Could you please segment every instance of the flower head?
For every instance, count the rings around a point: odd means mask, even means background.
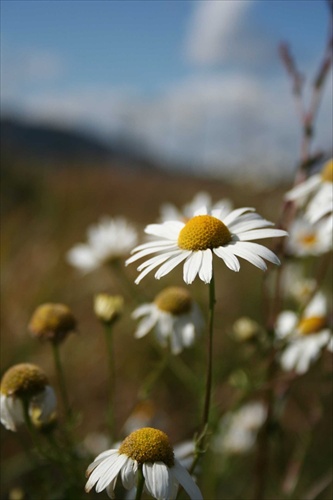
[[[150,330],[154,328],[157,339],[161,345],[165,347],[170,341],[170,347],[173,354],[177,354],[181,352],[183,348],[192,345],[196,338],[201,332],[204,325],[203,316],[198,306],[193,300],[188,290],[183,287],[170,286],[166,288],[159,293],[151,304],[143,304],[136,309],[131,316],[135,319],[142,318],[135,333],[136,338],[140,338],[146,335]]]
[[[330,220],[332,224],[333,200],[333,160],[329,159],[323,166],[320,172],[316,173],[300,184],[299,184],[286,193],[286,200],[294,201],[301,205],[303,205],[308,202],[305,214],[306,218],[312,223],[313,223],[326,216],[330,216]]]
[[[301,317],[292,311],[284,311],[278,316],[275,330],[277,339],[285,341],[287,344],[281,355],[280,362],[283,369],[287,371],[292,370],[299,374],[305,373],[313,362],[319,357],[322,350],[326,345],[327,349],[332,350],[333,346],[332,339],[332,332],[328,325],[327,302],[326,297],[319,291],[305,309]]]
[[[122,296],[112,296],[108,294],[104,293],[100,293],[95,296],[94,301],[94,311],[96,315],[103,323],[110,324],[114,323],[121,315],[123,311],[124,304],[124,300]]]
[[[131,489],[136,485],[139,469],[141,469],[145,482],[145,488],[153,497],[159,500],[171,500],[175,498],[180,483],[192,500],[201,500],[202,496],[199,489],[187,471],[176,459],[168,437],[163,431],[148,427],[135,430],[123,441],[118,449],[112,449],[98,455],[93,463],[89,465],[87,472],[88,480],[85,488],[88,493],[95,485],[96,493],[107,488],[109,494],[113,499],[116,480],[120,473],[123,485],[127,489]]]
[[[69,307],[63,304],[51,303],[46,303],[37,307],[30,320],[28,328],[33,335],[42,340],[48,340],[57,343],[63,341],[68,334],[76,330],[77,323],[75,318]]]
[[[241,257],[263,270],[267,268],[264,259],[279,265],[279,260],[275,254],[265,247],[251,241],[262,238],[284,236],[288,233],[282,230],[269,228],[272,224],[262,218],[250,208],[243,208],[231,211],[225,216],[221,216],[221,209],[213,210],[209,214],[206,207],[202,207],[193,217],[186,222],[178,221],[167,221],[161,224],[153,224],[146,227],[145,232],[156,239],[138,246],[132,251],[133,255],[127,260],[126,264],[134,262],[141,258],[151,254],[158,254],[149,259],[138,267],[139,275],[135,282],[138,283],[150,272],[159,266],[154,278],[158,279],[167,274],[179,264],[184,261],[183,274],[184,281],[188,284],[192,283],[197,275],[206,283],[211,282],[213,269],[212,264],[213,255],[221,258],[232,271],[239,271],[240,265],[237,257]]]
[[[325,221],[318,221],[315,225],[304,218],[296,218],[289,228],[289,236],[286,247],[288,254],[298,256],[320,255],[327,252],[332,249],[332,227],[330,231]]]
[[[135,229],[129,224],[125,218],[121,217],[109,218],[111,217],[103,217],[98,224],[89,227],[87,233],[87,243],[78,244],[68,251],[67,255],[67,259],[69,263],[84,273],[92,271],[106,264],[128,255],[129,251],[137,242],[137,234]]]
[[[262,402],[258,401],[254,401],[245,404],[234,412],[228,412],[221,420],[219,426],[219,431],[214,441],[213,446],[216,451],[224,452],[232,454],[242,454],[250,451],[255,443],[258,431],[266,420],[267,412]]]
[[[28,363],[23,363],[15,365],[6,371],[2,378],[0,390],[1,406],[0,412],[1,422],[8,430],[16,431],[16,426],[24,422],[24,411],[23,404],[27,404],[30,418],[32,422],[36,427],[40,427],[49,423],[54,418],[56,405],[56,398],[53,390],[49,383],[46,375],[38,366]]]

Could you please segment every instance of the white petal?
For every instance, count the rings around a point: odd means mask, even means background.
[[[145,229],[145,233],[151,235],[164,238],[170,240],[177,241],[179,233],[185,224],[180,221],[167,221],[161,224],[152,224],[148,225]]]
[[[269,228],[265,229],[261,229],[253,230],[237,233],[235,233],[239,240],[242,241],[246,241],[274,237],[287,236],[288,234],[286,231],[278,229],[274,229]]]
[[[124,487],[129,490],[136,486],[137,470],[138,466],[136,461],[129,459],[124,465],[121,470],[121,476],[122,482]]]
[[[134,334],[135,338],[141,338],[150,332],[155,325],[157,321],[157,319],[156,315],[151,315],[141,320]]]
[[[135,282],[137,284],[150,272],[161,264],[161,256],[156,256],[152,261],[152,263],[142,271],[136,279]],[[168,255],[174,256],[173,255],[175,254],[173,252]]]
[[[132,254],[141,250],[147,249],[152,247],[167,246],[175,244],[173,243],[175,242],[164,240],[152,240],[154,241],[150,241],[137,246],[131,251],[131,255]]]
[[[202,252],[202,262],[201,266],[199,270],[199,275],[200,279],[206,283],[210,283],[210,282],[212,278],[213,267],[212,262],[212,250],[208,249]]]
[[[10,396],[6,396],[1,393],[0,398],[0,419],[5,428],[14,432],[17,430],[16,426],[24,422],[24,417],[22,404],[20,399]]]
[[[251,212],[255,211],[255,209],[250,207],[244,207],[242,208],[236,209],[231,212],[225,217],[224,218],[222,222],[226,225],[228,226],[234,221],[241,215],[246,212]]]
[[[160,262],[160,264],[162,264],[167,260],[173,256],[177,254],[178,256],[179,252],[179,248],[175,250],[169,251],[153,257],[149,259],[140,265],[138,266],[137,271],[141,271],[152,264],[152,263],[157,261],[158,258]]]
[[[157,247],[151,247],[144,249],[133,255],[128,259],[126,260],[125,264],[127,267],[127,265],[148,255],[159,252],[165,251],[167,252],[171,250],[171,249],[178,248],[173,245],[167,244],[169,245],[163,245],[165,246],[160,245]],[[134,252],[137,250],[135,249],[132,251]]]
[[[250,251],[256,254],[270,262],[276,264],[276,265],[280,265],[280,261],[276,255],[270,250],[264,246],[256,243],[250,242],[235,242],[237,243],[231,245],[231,248],[240,247],[245,248]]]
[[[162,462],[149,463],[147,462],[143,464],[143,473],[145,480],[145,484],[148,491],[155,499],[160,500],[168,500],[169,480],[169,474],[168,467]]]
[[[288,192],[286,193],[285,198],[292,201],[296,200],[299,198],[303,198],[305,197],[313,191],[316,187],[320,185],[321,181],[321,178],[319,174],[317,174],[312,176],[303,182],[297,185]]]
[[[99,264],[96,258],[95,254],[89,246],[85,244],[78,244],[66,253],[66,259],[70,264],[84,272],[88,272],[93,270],[97,268]]]
[[[38,410],[40,413],[37,419],[41,422],[46,422],[56,410],[57,400],[55,392],[51,386],[46,386],[45,389],[40,392],[31,398],[29,405],[29,415],[35,414],[35,410]]]
[[[140,317],[151,313],[154,307],[152,304],[148,303],[144,304],[143,304],[135,309],[132,313],[131,316],[133,319],[136,319],[140,318]]]
[[[236,255],[243,258],[262,270],[265,271],[267,268],[265,261],[259,256],[258,257],[257,253],[245,247],[240,243],[241,244],[232,244],[228,245],[228,249],[234,253]]]
[[[174,257],[161,266],[159,270],[155,273],[155,279],[159,279],[170,272],[180,263],[192,252],[188,251],[181,250],[179,254]]]
[[[273,223],[263,219],[259,216],[260,217],[254,217],[257,214],[249,214],[253,217],[246,218],[245,217],[240,219],[233,224],[229,224],[228,228],[231,233],[235,233],[237,234],[246,231],[251,230],[268,227],[274,225]]]
[[[228,247],[220,247],[213,249],[214,253],[224,261],[227,267],[233,271],[238,272],[240,268],[240,264],[236,256],[230,251]]]
[[[101,462],[97,466],[90,475],[85,487],[85,489],[88,493],[96,484],[96,492],[102,491],[107,485],[113,481],[119,472],[121,468],[128,459],[127,455],[120,454],[117,449],[115,454],[114,453]]]
[[[204,500],[200,490],[187,470],[175,459],[175,463],[171,470],[172,473],[183,487],[189,496],[191,500]]]
[[[202,251],[194,251],[196,252],[191,252],[184,264],[183,271],[183,278],[185,282],[185,283],[190,284],[193,282],[198,273],[201,266],[202,258]]]

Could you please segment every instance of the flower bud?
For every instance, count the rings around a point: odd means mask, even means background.
[[[236,340],[240,342],[244,342],[249,341],[259,336],[261,332],[261,328],[259,324],[255,321],[248,317],[242,317],[235,321],[233,328],[233,336]]]
[[[114,323],[121,315],[123,311],[124,303],[123,297],[117,295],[113,296],[105,293],[101,293],[96,295],[94,299],[94,310],[95,314],[99,320],[106,324],[110,325]]]
[[[33,335],[43,340],[48,340],[55,343],[60,343],[71,332],[76,330],[77,323],[75,318],[70,309],[65,304],[47,303],[37,307],[30,321],[28,328]]]

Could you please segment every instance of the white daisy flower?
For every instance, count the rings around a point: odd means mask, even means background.
[[[194,197],[192,201],[184,205],[180,211],[175,205],[168,203],[162,205],[161,210],[161,218],[162,222],[169,220],[177,220],[186,221],[194,216],[197,210],[204,206],[207,207],[208,213],[215,209],[221,209],[221,216],[227,215],[232,209],[232,204],[230,200],[226,199],[222,199],[215,203],[212,202],[210,194],[203,192],[198,192]]]
[[[87,233],[87,243],[78,244],[68,251],[66,257],[69,263],[84,273],[92,271],[103,265],[128,255],[129,252],[137,242],[137,232],[127,221],[124,217],[117,217],[113,218],[105,216],[101,219],[99,223],[88,228]]]
[[[225,452],[229,454],[242,454],[250,451],[254,446],[257,436],[259,430],[266,420],[267,415],[267,411],[262,402],[257,401],[246,404],[234,412],[229,412],[222,417],[219,426],[219,430],[213,442],[213,447],[216,452]]]
[[[23,405],[25,400],[27,403],[29,416],[35,427],[39,428],[52,422],[55,418],[56,406],[56,398],[54,390],[48,383],[47,377],[44,373],[38,366],[27,363],[15,365],[5,372],[1,381],[0,396],[1,407],[0,412],[1,423],[9,430],[16,431],[18,426],[25,422]]]
[[[179,484],[183,487],[192,500],[201,500],[203,497],[198,487],[188,472],[175,457],[167,435],[161,431],[153,428],[146,427],[137,430],[130,434],[122,443],[119,448],[106,451],[97,456],[94,462],[90,464],[87,470],[88,479],[85,488],[88,493],[95,485],[97,494],[106,488],[109,497],[114,498],[114,491],[117,479],[120,474],[123,486],[129,490],[136,486],[140,468],[144,478],[144,486],[147,492],[154,498],[160,500],[172,500],[176,498]]]
[[[313,362],[319,357],[321,352],[324,347],[331,351],[333,350],[332,337],[332,332],[328,325],[327,312],[327,301],[325,296],[319,291],[305,309],[300,319],[294,311],[284,311],[278,317],[275,331],[278,340],[283,340],[288,343],[280,358],[280,362],[283,369],[287,371],[294,370],[299,374],[305,373]]]
[[[290,226],[288,231],[289,235],[286,246],[286,250],[289,255],[302,256],[307,256],[312,255],[317,256],[327,252],[332,249],[332,229],[330,232],[327,227],[326,221],[320,221],[315,224],[310,223],[304,218],[296,218]]]
[[[149,304],[144,304],[135,309],[131,316],[135,319],[142,318],[135,333],[135,338],[140,338],[146,335],[150,331],[154,329],[158,342],[164,347],[170,346],[172,353],[176,355],[180,353],[184,347],[188,347],[192,345],[204,327],[204,322],[203,317],[198,305],[193,301],[189,292],[184,287],[178,287],[172,286],[166,288],[156,296],[154,302]]]
[[[299,259],[297,262],[293,261],[286,264],[284,268],[284,272],[282,276],[282,281],[281,285],[282,287],[283,295],[291,298],[296,301],[300,305],[308,303],[312,296],[317,286],[317,282],[314,278],[304,277],[304,266],[300,264]]]
[[[331,159],[323,165],[322,170],[318,173],[313,175],[287,192],[285,198],[288,200],[298,202],[298,204],[302,205],[310,199],[306,212],[306,216],[310,222],[314,223],[323,217],[330,215],[332,216],[333,206],[333,160]]]
[[[202,207],[193,217],[186,222],[178,221],[167,221],[161,224],[151,224],[146,227],[145,232],[149,235],[154,236],[155,240],[140,245],[132,251],[133,255],[126,261],[126,265],[151,254],[158,254],[137,267],[141,272],[135,282],[137,284],[150,272],[159,266],[154,278],[158,279],[167,274],[179,264],[184,261],[183,274],[184,281],[188,284],[192,283],[197,275],[206,283],[211,282],[213,269],[212,264],[213,254],[221,258],[232,271],[239,271],[240,265],[237,257],[241,257],[263,270],[267,269],[264,259],[276,264],[280,263],[278,258],[272,251],[261,245],[252,242],[251,240],[288,235],[286,231],[269,228],[272,224],[255,213],[253,208],[242,208],[232,211],[222,219],[220,209],[213,210],[209,214],[206,207]]]

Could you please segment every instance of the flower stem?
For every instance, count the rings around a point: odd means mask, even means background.
[[[137,488],[135,499],[136,500],[140,500],[142,496],[145,480],[142,469],[142,465],[140,465],[138,469]]]
[[[105,339],[106,343],[108,360],[109,380],[109,390],[108,413],[108,419],[109,435],[111,443],[113,442],[114,438],[114,429],[115,425],[114,418],[114,405],[115,383],[115,371],[114,360],[113,337],[112,329],[111,325],[105,324]]]
[[[212,376],[213,354],[213,337],[214,315],[214,310],[216,301],[215,296],[215,285],[214,274],[210,283],[209,284],[209,320],[208,343],[208,351],[207,372],[205,398],[202,420],[202,430],[206,427],[209,421],[209,416],[211,403],[212,383]]]
[[[64,373],[61,362],[60,357],[59,344],[52,342],[52,346],[54,361],[58,378],[58,381],[63,402],[66,415],[69,420],[72,416],[72,411],[70,406],[65,379]]]
[[[207,435],[209,422],[211,404],[212,382],[213,354],[213,337],[214,313],[216,300],[215,295],[215,285],[214,274],[210,283],[209,284],[209,314],[208,337],[207,369],[206,382],[204,405],[202,419],[201,427],[199,432],[195,438],[195,446],[194,459],[189,470],[191,474],[193,473],[201,455],[205,453],[205,440]]]

